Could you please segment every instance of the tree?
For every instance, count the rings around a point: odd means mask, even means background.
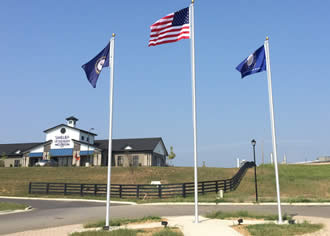
[[[170,154],[168,156],[169,161],[171,162],[176,156],[176,155],[173,151],[173,146],[171,146],[170,149]]]
[[[1,157],[0,158],[0,167],[5,167],[5,159],[7,159],[8,158],[5,153],[2,153]]]

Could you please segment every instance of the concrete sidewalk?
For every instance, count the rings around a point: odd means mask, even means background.
[[[203,235],[212,236],[240,236],[242,235],[230,227],[238,223],[237,221],[231,220],[226,220],[210,219],[199,216],[200,223],[196,224],[194,222],[194,216],[181,216],[179,217],[165,217],[168,221],[168,227],[178,227],[183,232],[185,236],[199,236]],[[7,234],[10,236],[67,236],[72,233],[76,232],[80,232],[94,230],[101,230],[96,228],[92,229],[84,229],[82,224],[75,224],[77,225],[72,225],[50,228],[37,230],[33,230],[11,234]],[[117,227],[113,227],[113,230],[121,228],[135,229],[150,228],[163,227],[160,222],[154,222],[150,223],[131,224],[123,226]],[[253,224],[264,223],[264,221],[244,221],[244,224]]]
[[[232,221],[224,220],[211,219],[205,218],[200,216],[199,218],[200,222],[198,224],[194,223],[194,216],[182,216],[178,217],[165,217],[168,221],[168,227],[178,227],[182,231],[185,236],[199,236],[203,235],[212,236],[241,236],[241,234],[236,231],[232,228],[233,222]],[[162,225],[158,222],[154,223],[145,224],[137,225],[128,225],[127,229],[128,228],[138,229],[139,228],[146,228],[159,227]]]

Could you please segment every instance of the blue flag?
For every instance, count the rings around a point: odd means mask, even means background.
[[[86,74],[88,80],[95,89],[96,85],[100,73],[103,67],[108,67],[109,65],[109,55],[110,41],[105,48],[95,57],[91,60],[82,66]]]
[[[241,62],[236,68],[241,74],[241,77],[244,78],[245,76],[264,71],[266,71],[266,62],[264,46],[262,46]]]

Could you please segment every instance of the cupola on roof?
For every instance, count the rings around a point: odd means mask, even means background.
[[[66,118],[67,122],[67,125],[74,128],[76,127],[76,122],[79,120],[73,116],[69,116],[71,117]]]

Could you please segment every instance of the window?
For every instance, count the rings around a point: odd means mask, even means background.
[[[133,166],[139,166],[139,156],[133,156]]]
[[[117,159],[117,166],[123,166],[123,157],[122,156],[118,156]]]
[[[87,137],[86,141],[89,142],[89,137]]]
[[[20,160],[15,160],[14,163],[14,167],[19,167],[20,165]]]
[[[84,136],[81,136],[81,140],[85,141],[84,140]]]

